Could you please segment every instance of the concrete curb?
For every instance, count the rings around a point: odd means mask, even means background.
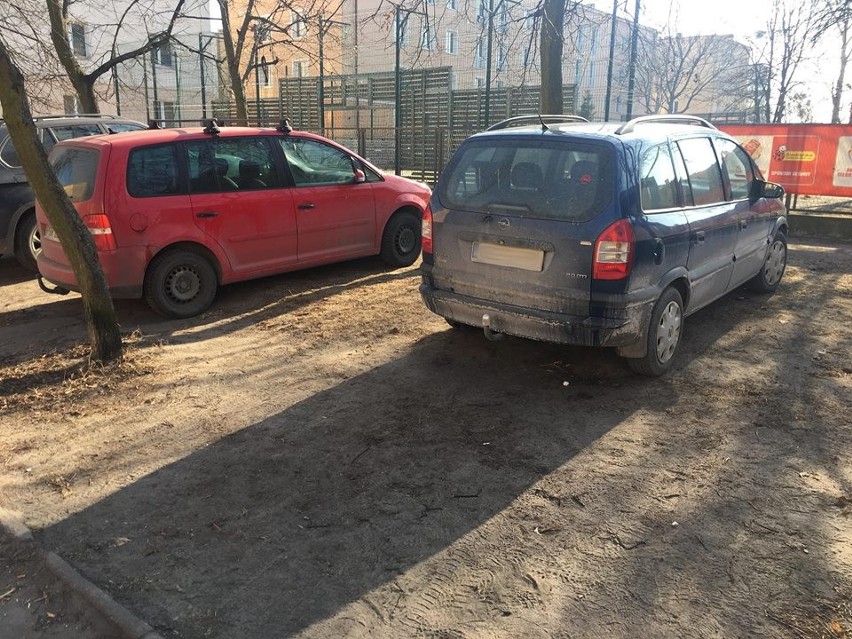
[[[113,599],[106,593],[84,577],[54,552],[47,552],[37,544],[30,530],[16,514],[4,509],[0,508],[0,528],[20,541],[37,546],[39,556],[48,570],[54,575],[70,590],[90,605],[117,630],[121,639],[164,639],[149,624],[143,621]]]

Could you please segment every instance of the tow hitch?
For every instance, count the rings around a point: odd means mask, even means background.
[[[490,315],[486,313],[482,315],[482,325],[485,337],[489,340],[493,341],[497,341],[502,340],[505,336],[504,334],[492,331],[490,325]]]
[[[46,293],[62,295],[66,295],[70,292],[69,290],[59,286],[57,286],[50,288],[45,284],[41,275],[37,277],[40,288]]]

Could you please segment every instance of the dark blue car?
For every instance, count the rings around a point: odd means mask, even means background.
[[[622,124],[548,123],[543,120],[524,126],[504,126],[473,136],[462,143],[442,174],[423,222],[423,280],[420,290],[427,307],[455,326],[480,326],[487,335],[501,333],[560,343],[616,348],[636,372],[657,377],[669,370],[679,342],[683,318],[746,282],[760,292],[774,292],[785,270],[787,225],[782,187],[765,181],[747,152],[732,138],[702,119],[689,116],[645,116]]]

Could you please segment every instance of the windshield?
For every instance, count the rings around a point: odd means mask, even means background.
[[[590,220],[603,210],[610,201],[612,192],[612,163],[610,150],[604,146],[566,140],[521,139],[513,137],[473,140],[460,149],[438,190],[441,202],[445,207],[488,213],[506,213],[529,217],[557,219],[579,222]]]

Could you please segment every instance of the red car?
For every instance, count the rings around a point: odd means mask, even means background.
[[[213,122],[203,129],[149,130],[115,136],[97,136],[58,143],[50,155],[51,164],[93,237],[113,298],[144,298],[153,309],[166,316],[182,318],[200,314],[212,304],[218,285],[375,254],[394,267],[410,265],[419,257],[421,220],[430,196],[430,188],[405,178],[385,174],[346,148],[319,136],[290,130],[286,124],[276,129],[216,127]],[[43,250],[37,262],[41,276],[62,289],[76,290],[78,285],[58,239],[39,205],[37,215]]]

